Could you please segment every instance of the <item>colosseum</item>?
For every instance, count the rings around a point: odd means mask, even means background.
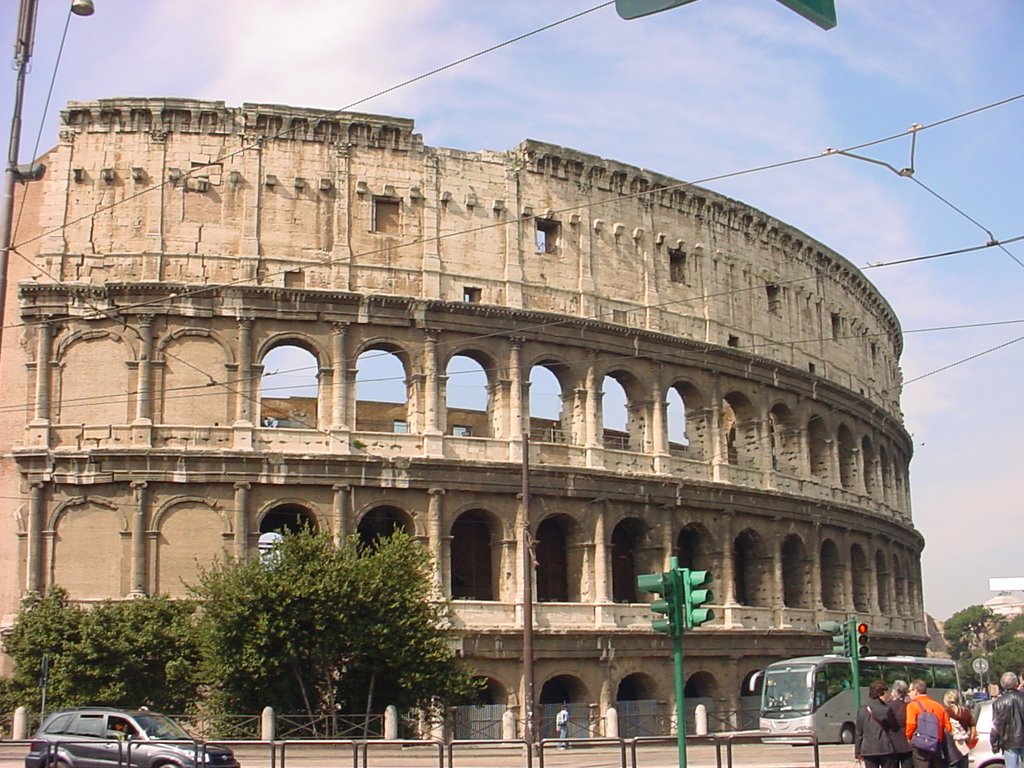
[[[606,709],[670,713],[674,705],[669,638],[656,632],[635,575],[665,570],[670,558],[713,573],[715,621],[686,635],[686,702],[704,702],[722,721],[743,724],[756,706],[751,676],[771,660],[827,650],[816,622],[855,616],[870,622],[877,651],[924,653],[920,560],[923,540],[911,520],[908,474],[912,445],[900,411],[902,332],[891,306],[849,261],[794,228],[734,199],[629,165],[530,139],[505,152],[427,147],[409,119],[268,105],[153,98],[70,103],[43,179],[26,183],[10,267],[1,371],[4,390],[0,612],[9,627],[22,595],[60,584],[79,602],[153,594],[181,595],[203,561],[253,557],[261,533],[308,524],[339,537],[405,528],[435,554],[435,589],[450,600],[458,653],[487,681],[486,702],[520,713],[523,700],[523,564],[533,559],[533,646],[537,697],[543,706],[568,701],[597,726]],[[307,378],[304,390],[276,386],[274,377],[290,365]]]

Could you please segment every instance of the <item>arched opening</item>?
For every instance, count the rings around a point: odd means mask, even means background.
[[[285,343],[274,347],[263,357],[259,399],[260,409],[260,425],[266,427],[300,429],[318,429],[319,366],[316,357],[309,351],[294,344]]]
[[[535,365],[530,369],[529,380],[529,408],[530,436],[532,440],[553,443],[567,443],[573,441],[571,411],[567,406],[563,393],[563,385],[556,371],[564,373],[568,369],[563,364],[554,362]]]
[[[830,437],[823,421],[819,416],[814,416],[809,419],[807,427],[809,455],[811,472],[813,476],[824,481],[829,481],[831,476]]]
[[[768,441],[773,471],[779,472],[790,475],[799,475],[802,464],[802,455],[799,436],[794,428],[794,421],[791,410],[783,404],[776,404],[769,412],[768,425]]]
[[[357,533],[362,544],[371,546],[377,539],[389,537],[397,530],[412,535],[414,530],[410,516],[402,510],[392,506],[380,506],[371,510],[364,515],[357,526]]]
[[[887,559],[882,551],[878,550],[875,556],[875,565],[876,593],[879,611],[883,615],[889,615],[892,611],[892,605],[890,599],[890,592],[891,574],[888,566]]]
[[[698,705],[703,704],[710,716],[716,711],[716,701],[719,697],[719,685],[716,679],[711,673],[704,671],[697,671],[686,680],[684,688],[684,698],[686,714],[686,721],[687,731],[692,733],[695,726],[695,710]]]
[[[759,726],[761,696],[764,678],[764,669],[754,669],[747,672],[742,679],[739,694],[739,721],[738,726],[740,730],[756,730]]]
[[[456,519],[451,528],[450,566],[451,580],[451,598],[456,599],[481,600],[495,600],[494,582],[495,574],[492,557],[493,547],[493,535],[490,517],[482,511],[475,510],[463,513]]]
[[[406,379],[406,366],[392,347],[372,347],[359,354],[356,363],[356,431],[403,433],[414,431],[409,421],[408,394]]]
[[[895,603],[893,607],[896,614],[902,616],[908,614],[907,595],[907,585],[906,572],[902,561],[897,555],[893,555],[893,569]]]
[[[784,605],[789,608],[808,609],[812,607],[810,590],[811,580],[811,566],[804,542],[801,537],[795,534],[790,534],[783,540],[781,552]]]
[[[769,560],[764,543],[760,536],[751,529],[746,529],[735,538],[733,546],[734,578],[734,596],[737,603],[754,607],[770,607],[771,592],[768,566]]]
[[[725,396],[722,403],[721,418],[721,432],[725,440],[725,458],[730,465],[745,467],[756,467],[761,450],[754,418],[754,410],[747,396],[734,391]]]
[[[541,602],[566,602],[579,600],[579,581],[578,576],[581,565],[579,555],[574,559],[570,559],[569,552],[570,533],[575,529],[574,521],[566,515],[559,514],[551,516],[542,521],[537,529],[535,550],[536,556],[536,581],[537,599]]]
[[[285,503],[272,508],[265,513],[260,521],[259,528],[259,534],[275,532],[280,533],[286,532],[297,533],[303,530],[315,531],[317,527],[315,519],[309,509],[301,505],[293,503]]]
[[[834,541],[829,538],[822,542],[820,550],[820,577],[822,602],[825,608],[831,610],[844,610],[843,573],[843,568],[838,549]]]
[[[614,528],[611,539],[612,581],[612,597],[614,602],[625,603],[637,602],[636,579],[637,572],[636,561],[636,552],[643,535],[643,524],[634,517],[621,522]]]
[[[884,446],[879,446],[879,479],[881,487],[881,498],[883,502],[889,502],[891,498],[892,488],[892,465],[890,461],[888,452]]]
[[[857,483],[858,461],[856,442],[849,428],[843,423],[837,430],[837,444],[839,457],[840,484],[845,489],[854,489]]]
[[[870,604],[869,600],[870,588],[867,559],[863,548],[858,544],[852,544],[850,551],[850,563],[852,578],[852,595],[855,610],[862,613],[870,612]]]
[[[589,736],[589,710],[587,688],[580,679],[571,675],[558,675],[546,681],[542,686],[539,699],[540,708],[538,728],[545,737],[555,732],[554,723],[558,712],[564,704],[569,712],[569,738],[585,738]]]
[[[490,421],[491,400],[489,382],[484,366],[472,357],[462,354],[452,356],[447,365],[445,386],[447,411],[445,433],[458,437],[492,437]]]
[[[663,711],[659,699],[657,686],[653,678],[643,673],[633,673],[623,678],[617,687],[615,707],[618,713],[619,733],[620,738],[632,738],[640,736],[657,736],[663,734]]]
[[[697,524],[689,524],[678,532],[672,554],[677,557],[678,563],[682,567],[699,570],[708,570],[712,568],[711,555],[713,544],[710,534],[704,527]]]
[[[872,442],[867,435],[861,440],[861,460],[863,468],[865,487],[865,491],[867,495],[875,498],[879,498],[879,493],[877,471],[877,459]]]
[[[502,739],[502,717],[508,706],[508,694],[506,688],[494,678],[477,676],[473,679],[477,685],[475,702],[469,704],[453,707],[452,712],[454,731],[454,738],[463,740],[484,739]]]
[[[627,372],[619,371],[605,376],[602,385],[602,405],[601,409],[603,432],[602,443],[605,448],[619,450],[642,451],[646,425],[644,412],[629,390],[635,387],[635,381]]]

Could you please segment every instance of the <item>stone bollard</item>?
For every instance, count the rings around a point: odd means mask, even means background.
[[[12,740],[25,740],[28,736],[27,732],[28,726],[28,716],[26,706],[20,706],[15,709],[12,727]]]
[[[517,726],[515,713],[511,710],[507,709],[502,716],[502,739],[508,741],[517,739]]]
[[[273,707],[267,706],[262,710],[260,723],[261,727],[261,740],[269,742],[274,741],[276,728],[275,713]]]
[[[704,704],[698,704],[695,708],[695,735],[702,736],[708,735],[708,718],[707,709]]]
[[[384,733],[383,735],[385,740],[398,740],[398,729],[399,719],[397,709],[394,705],[390,705],[385,709],[384,720]]]
[[[605,723],[605,728],[606,732],[603,736],[610,738],[619,738],[619,731],[618,714],[616,708],[610,707],[606,710]]]

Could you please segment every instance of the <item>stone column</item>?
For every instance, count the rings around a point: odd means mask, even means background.
[[[660,368],[653,377],[651,395],[652,409],[651,413],[652,451],[655,458],[654,468],[656,472],[668,472],[668,467],[666,461],[669,455],[669,442],[667,418],[667,404],[662,384]]]
[[[869,592],[868,599],[869,609],[872,615],[877,616],[881,614],[881,608],[878,597],[879,583],[879,576],[876,565],[875,553],[876,549],[875,537],[871,536],[868,541],[867,555],[866,555],[868,579],[867,578]]]
[[[43,322],[37,326],[38,331],[36,361],[35,403],[34,424],[43,425],[50,423],[51,397],[51,365],[53,334],[54,330],[49,317],[44,317]]]
[[[252,359],[253,354],[252,343],[252,332],[254,321],[250,318],[239,318],[238,369],[238,378],[236,412],[236,423],[252,426],[253,420],[253,404],[252,399],[253,385],[252,378],[253,374]]]
[[[709,435],[710,456],[709,457],[712,469],[712,480],[721,481],[725,479],[721,468],[728,463],[728,455],[725,437],[722,432],[722,400],[716,384],[711,393]]]
[[[724,583],[723,605],[736,605],[735,584],[735,572],[733,527],[731,521],[722,525],[722,536],[721,565],[722,579]]]
[[[808,538],[809,545],[808,549],[810,565],[811,583],[811,598],[812,608],[816,613],[822,611],[824,607],[822,601],[822,576],[820,556],[821,548],[821,539],[820,526],[814,525]]]
[[[508,404],[509,440],[518,441],[524,431],[528,431],[529,417],[529,411],[528,407],[524,410],[524,387],[521,356],[522,350],[522,339],[513,337],[510,341],[509,358],[509,400]]]
[[[249,503],[251,484],[246,482],[239,482],[234,484],[234,546],[236,559],[240,562],[248,561],[249,549]]]
[[[347,406],[349,385],[348,376],[348,363],[346,349],[346,335],[348,323],[338,322],[332,324],[332,399],[331,428],[335,430],[347,430],[350,426],[347,422]]]
[[[602,393],[598,383],[595,364],[592,358],[587,366],[586,373],[584,396],[584,423],[585,445],[589,448],[602,447],[603,440],[599,430],[601,426],[601,405]]]
[[[855,612],[853,579],[854,581],[852,558],[847,534],[844,532],[836,539],[843,544],[840,553],[840,564],[842,568],[843,578],[843,586],[844,610],[850,613]]]
[[[781,539],[775,543],[772,555],[772,571],[773,587],[772,591],[771,604],[776,616],[774,622],[774,626],[780,626],[784,623],[783,618],[785,606],[784,581],[782,557],[782,541]]]
[[[149,424],[153,422],[152,371],[153,343],[153,315],[140,315],[139,320],[139,334],[141,345],[137,375],[137,385],[136,424]]]
[[[348,525],[352,494],[352,486],[344,484],[331,486],[334,493],[333,502],[333,517],[334,539],[335,543],[340,546],[350,533]]]
[[[434,570],[432,576],[432,580],[437,593],[444,597],[450,597],[450,591],[446,574],[448,570],[447,554],[449,539],[442,536],[442,503],[445,490],[441,488],[429,488],[428,493],[428,541],[429,549],[434,558]]]
[[[424,407],[424,433],[433,435],[440,434],[439,423],[439,388],[437,360],[438,331],[427,330],[424,335]]]
[[[27,591],[38,593],[43,590],[43,565],[44,549],[43,530],[45,509],[44,504],[43,482],[29,482],[29,496],[27,544],[26,581]]]
[[[606,525],[607,501],[603,500],[594,500],[595,512],[594,545],[594,563],[595,599],[597,603],[609,603],[608,575],[609,571],[609,555],[607,542]]]

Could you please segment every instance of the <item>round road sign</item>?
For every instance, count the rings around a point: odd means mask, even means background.
[[[987,659],[983,657],[974,658],[972,665],[974,671],[978,674],[983,674],[989,670],[989,663]]]

